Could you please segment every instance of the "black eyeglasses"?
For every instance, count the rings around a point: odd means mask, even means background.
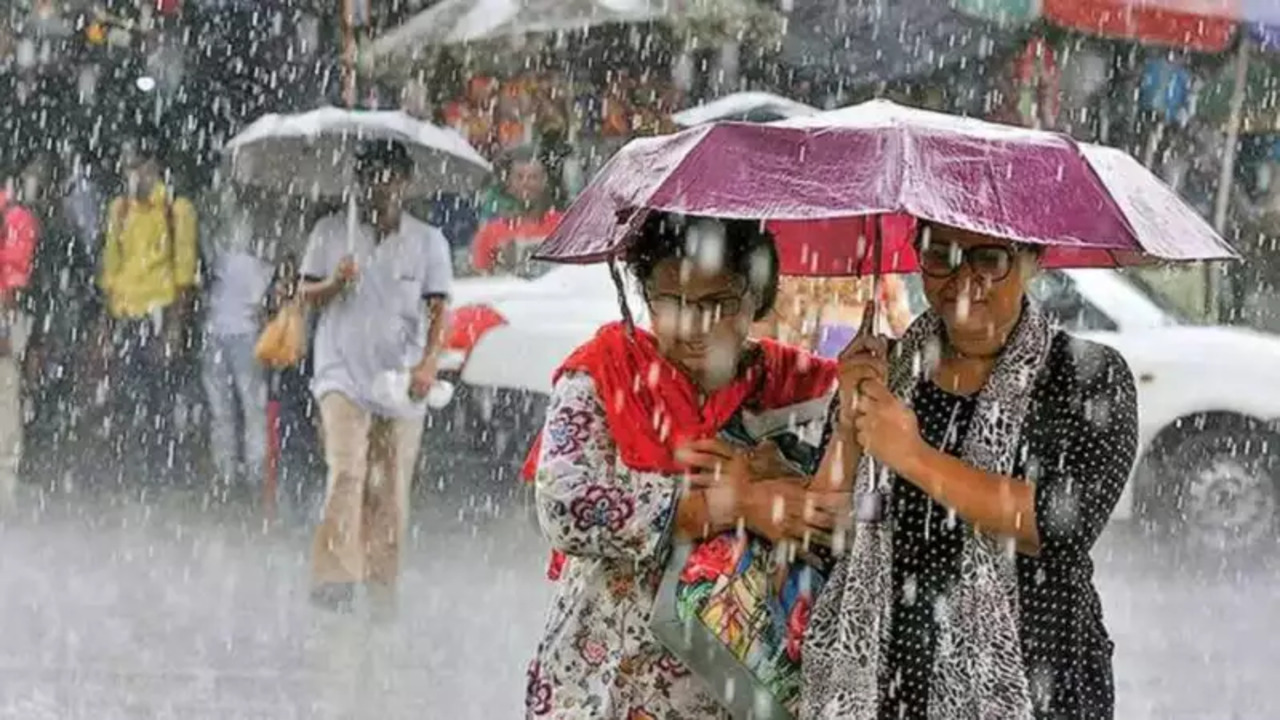
[[[931,243],[917,249],[920,271],[926,275],[938,279],[950,277],[956,273],[962,265],[968,264],[973,274],[991,282],[997,282],[1007,278],[1013,267],[1014,253],[1011,248],[1001,245],[981,245],[964,248],[954,243]]]

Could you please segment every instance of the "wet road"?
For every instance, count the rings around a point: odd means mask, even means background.
[[[546,550],[518,499],[501,502],[496,518],[467,492],[432,495],[417,511],[404,576],[401,616],[395,625],[379,626],[315,614],[306,606],[306,534],[267,528],[234,512],[202,510],[189,496],[171,493],[151,502],[30,497],[24,514],[0,526],[0,717],[27,720],[378,718],[520,718],[525,664],[541,627],[550,588],[543,579]],[[1122,530],[1112,530],[1097,550],[1100,584],[1117,649],[1118,719],[1269,718],[1280,716],[1280,685],[1271,676],[1280,663],[1280,584],[1273,569],[1196,573]]]

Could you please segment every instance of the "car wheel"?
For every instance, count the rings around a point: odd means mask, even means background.
[[[1164,463],[1164,482],[1171,482],[1157,504],[1157,524],[1195,549],[1226,553],[1258,549],[1274,540],[1280,511],[1280,486],[1277,481],[1279,443],[1268,434],[1215,431],[1192,436],[1178,445]]]

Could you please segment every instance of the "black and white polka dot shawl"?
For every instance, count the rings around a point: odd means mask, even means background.
[[[836,566],[813,611],[804,646],[802,718],[816,720],[878,720],[886,649],[892,618],[892,525],[885,511],[890,506],[894,476],[864,456],[856,481],[860,508],[881,508],[870,516],[860,512],[848,553]],[[931,676],[928,717],[939,720],[1031,720],[1033,708],[1019,642],[1017,579],[1012,543],[970,531],[964,541],[959,582],[947,599],[934,607],[939,633]],[[973,424],[963,443],[962,459],[976,467],[1004,475],[1012,474],[1036,379],[1045,366],[1054,333],[1053,323],[1029,302],[978,398]],[[942,320],[931,311],[916,320],[894,349],[889,368],[889,388],[909,405],[919,380],[937,363],[944,333]],[[879,498],[865,494],[873,489]]]

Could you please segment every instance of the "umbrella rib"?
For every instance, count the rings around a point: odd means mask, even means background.
[[[1143,246],[1136,229],[1116,199],[1079,144],[1072,139],[1064,136],[1067,141],[1071,143],[1073,150],[1082,161],[1092,179],[1102,190],[1101,194],[1106,200],[1119,217],[1130,236],[1131,242],[1136,246],[1138,253],[1149,254]]]
[[[719,127],[720,123],[713,123],[697,130],[704,136],[676,163],[665,173],[660,182],[655,185],[655,190],[649,194],[650,198],[660,190],[665,188],[668,181],[696,155],[699,155],[705,144],[703,140]],[[624,241],[629,239],[636,226],[648,213],[633,213],[623,237]],[[624,245],[620,243],[609,251],[610,256],[615,255]]]

